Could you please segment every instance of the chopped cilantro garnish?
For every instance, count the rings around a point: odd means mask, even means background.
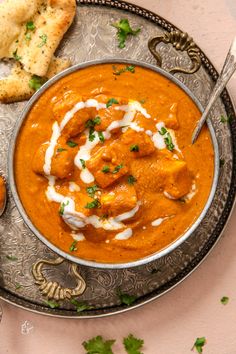
[[[128,177],[128,184],[133,185],[137,180],[134,176],[130,175]]]
[[[75,142],[71,140],[69,140],[65,143],[70,147],[73,148],[79,145],[78,144],[78,143]]]
[[[110,172],[110,167],[106,165],[102,168],[102,172],[104,173],[106,173]]]
[[[93,209],[94,208],[100,207],[100,202],[96,199],[91,202],[88,202],[85,206],[85,208],[89,209]]]
[[[90,128],[89,133],[89,141],[93,142],[95,138],[94,129],[95,128]]]
[[[99,190],[99,187],[96,185],[92,185],[94,186],[87,187],[86,190],[88,194],[91,198],[94,198],[95,193]]]
[[[104,138],[103,132],[98,132],[98,136],[100,141],[103,142],[105,141],[105,136]]]
[[[36,27],[35,26],[33,22],[34,21],[28,21],[26,24],[26,29],[31,31],[35,30]]]
[[[193,346],[192,351],[195,348],[196,349],[198,353],[202,353],[203,351],[203,346],[204,346],[206,342],[206,338],[204,337],[199,337],[201,338],[197,338]]]
[[[142,354],[140,350],[142,349],[144,342],[142,339],[135,338],[132,334],[129,334],[129,336],[123,339],[123,343],[127,354]]]
[[[111,98],[107,101],[106,106],[108,108],[110,107],[114,104],[119,104],[118,100],[114,99],[116,98]]]
[[[13,58],[17,61],[21,60],[22,58],[23,57],[18,56],[17,52],[17,48],[13,53]]]
[[[167,133],[167,129],[165,127],[161,127],[160,131],[159,129],[159,134],[164,135]]]
[[[55,309],[53,308],[58,308],[59,306],[60,305],[56,302],[51,300],[44,300],[44,303],[50,307],[50,308]]]
[[[83,302],[79,302],[79,301],[75,299],[71,299],[70,301],[72,305],[73,304],[76,308],[76,311],[79,313],[86,310],[92,309],[92,307]]]
[[[226,305],[229,301],[229,297],[225,296],[224,295],[221,299],[221,303],[224,305]]]
[[[221,115],[220,118],[221,123],[225,123],[229,122],[229,124],[232,120],[232,117],[231,116],[227,116]]]
[[[124,165],[122,164],[118,165],[114,168],[114,169],[112,173],[115,174],[119,172],[122,167],[123,169]]]
[[[66,206],[70,203],[69,202],[68,200],[65,204],[63,201],[59,209],[59,215],[63,215],[64,214],[64,210],[65,206]]]
[[[31,39],[31,34],[30,33],[26,33],[25,35],[25,39],[26,41],[30,41]]]
[[[46,78],[35,75],[33,75],[29,81],[29,87],[35,90],[35,91],[39,89],[47,80]]]
[[[17,290],[21,288],[23,286],[21,284],[17,283],[15,285],[15,289]]]
[[[119,71],[115,65],[112,66],[113,70],[113,74],[116,75],[120,75],[125,72],[128,72],[135,73],[135,66],[131,65],[128,66],[127,64],[123,69],[122,67]]]
[[[37,46],[40,48],[44,46],[45,44],[46,46],[47,40],[47,35],[46,34],[42,34],[42,35],[38,37],[41,39],[41,43]]]
[[[6,258],[11,261],[16,261],[19,259],[15,256],[9,255],[6,255]]]
[[[85,125],[86,128],[92,128],[96,126],[94,125],[100,125],[101,123],[101,118],[98,116],[97,116],[93,119],[91,119],[87,120],[86,124]]]
[[[88,342],[84,341],[82,344],[85,350],[87,351],[86,354],[113,354],[112,347],[115,342],[115,340],[104,340],[102,336],[98,336],[86,341]]]
[[[59,148],[58,147],[57,152],[60,152],[67,151],[67,149],[63,148]]]
[[[125,42],[127,38],[128,35],[137,35],[140,31],[141,29],[139,28],[135,30],[132,29],[129,23],[128,19],[122,19],[117,23],[113,23],[112,26],[116,28],[118,31],[117,30],[117,35],[119,43],[119,48],[121,48],[121,49],[125,47]]]
[[[142,99],[138,101],[142,104],[143,104],[147,101],[144,99]]]
[[[78,241],[74,240],[71,245],[69,249],[71,252],[72,252],[77,250],[77,246],[76,248]]]
[[[167,132],[166,135],[165,139],[164,137],[164,141],[166,145],[166,146],[169,151],[173,151],[175,147],[173,143],[172,138],[169,132]]]
[[[220,161],[220,167],[223,167],[225,163],[225,160],[221,158]]]
[[[137,297],[133,295],[128,295],[130,294],[122,293],[119,289],[118,291],[118,295],[122,304],[124,304],[128,306],[132,305],[137,299]]]
[[[130,146],[130,151],[133,152],[138,152],[139,150],[139,146],[136,144],[134,144]]]
[[[86,167],[85,160],[81,159],[80,158],[81,165],[84,170]]]

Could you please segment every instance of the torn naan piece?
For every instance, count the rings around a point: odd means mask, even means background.
[[[63,70],[69,67],[71,63],[69,59],[65,59],[53,57],[48,69],[46,76],[42,78],[31,74],[25,71],[19,63],[16,63],[13,67],[10,75],[0,80],[0,102],[8,103],[13,102],[29,99],[42,84],[48,79],[52,77]]]
[[[70,26],[75,15],[76,9],[76,0],[5,0],[0,5],[0,58],[12,58],[20,62],[23,66],[24,70],[32,74],[43,77],[47,75],[48,69],[53,55],[63,36]]]

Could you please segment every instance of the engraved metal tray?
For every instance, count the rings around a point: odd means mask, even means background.
[[[235,118],[235,110],[226,89],[216,103],[211,114],[211,120],[216,133],[222,163],[217,190],[212,204],[206,216],[194,234],[170,254],[156,261],[140,267],[120,270],[105,270],[80,266],[79,272],[86,282],[87,287],[84,293],[77,299],[81,302],[86,302],[92,309],[77,314],[75,307],[67,300],[59,301],[60,307],[53,309],[48,307],[32,274],[32,266],[41,259],[53,261],[58,257],[34,236],[24,224],[17,210],[10,192],[6,213],[0,220],[0,298],[26,309],[40,313],[55,316],[88,318],[114,314],[134,308],[158,297],[174,287],[195,269],[207,255],[219,238],[228,218],[234,202],[236,183],[235,147],[236,135],[235,119],[226,124],[221,123],[220,118],[222,114]],[[156,36],[166,38],[165,32],[175,31],[176,27],[157,15],[137,6],[120,1],[94,0],[80,0],[78,4],[77,17],[58,50],[60,56],[69,56],[74,64],[92,59],[119,58],[133,59],[156,64],[156,60],[148,49],[148,41]],[[206,103],[218,75],[214,68],[200,48],[195,47],[201,66],[195,73],[175,73],[175,76],[189,88],[205,107]],[[15,122],[26,102],[5,105],[0,104],[0,171],[7,177],[7,157],[8,147],[11,142],[11,133]],[[178,47],[170,37],[169,40],[160,40],[157,49],[162,61],[162,66],[166,71],[177,66],[191,72],[194,56],[188,46]],[[76,284],[70,262],[65,261],[57,266],[45,265],[43,273],[46,278],[72,289]],[[110,24],[118,21],[122,18],[128,18],[133,27],[142,27],[139,35],[128,40],[124,49],[119,49],[117,45],[116,31]],[[122,305],[117,294],[118,288],[123,293],[134,295],[138,298],[131,306]],[[0,64],[0,77],[4,77],[9,69],[5,64]],[[11,256],[18,258],[12,261]]]

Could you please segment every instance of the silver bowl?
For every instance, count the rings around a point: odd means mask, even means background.
[[[36,236],[48,247],[62,257],[77,264],[98,268],[109,269],[116,269],[129,268],[143,265],[156,260],[170,253],[190,237],[190,236],[198,227],[203,220],[212,202],[216,190],[219,173],[219,151],[217,141],[214,130],[210,121],[207,122],[213,144],[214,152],[214,175],[211,190],[207,201],[204,208],[198,218],[184,234],[168,246],[161,250],[150,255],[132,262],[120,263],[100,263],[98,262],[85,260],[67,253],[61,250],[50,242],[47,238],[38,231],[28,216],[22,204],[17,191],[14,174],[14,155],[16,147],[16,141],[22,125],[32,107],[39,98],[49,87],[62,78],[78,70],[100,64],[110,63],[114,64],[118,63],[139,66],[149,69],[167,78],[178,86],[189,96],[199,109],[203,113],[203,107],[194,95],[186,86],[173,76],[160,68],[140,61],[120,59],[104,59],[85,62],[74,66],[58,74],[43,85],[32,97],[25,106],[16,123],[11,138],[11,144],[9,149],[8,164],[9,181],[11,190],[17,207],[25,223]]]

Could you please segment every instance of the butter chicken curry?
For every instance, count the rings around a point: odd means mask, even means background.
[[[31,110],[22,127],[17,141],[15,157],[15,175],[18,192],[26,212],[37,229],[53,244],[62,250],[84,259],[108,263],[128,262],[139,259],[163,249],[185,233],[201,213],[208,198],[213,180],[214,154],[210,134],[205,126],[197,142],[191,146],[192,132],[200,116],[200,112],[192,100],[176,85],[164,77],[150,70],[136,66],[102,64],[82,69],[61,79],[43,93]]]

